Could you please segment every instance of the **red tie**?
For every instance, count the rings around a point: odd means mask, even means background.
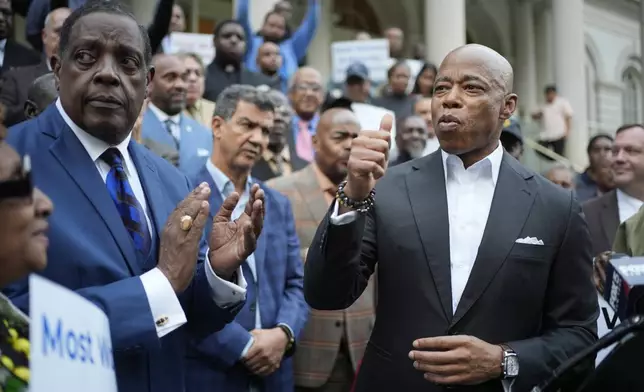
[[[299,157],[309,162],[313,161],[313,148],[311,135],[309,131],[309,123],[300,120],[299,125],[299,130],[296,141],[296,152]]]

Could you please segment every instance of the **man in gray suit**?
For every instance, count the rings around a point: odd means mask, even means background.
[[[444,386],[467,386],[467,392],[498,392],[512,384],[515,391],[527,391],[548,377],[557,366],[596,341],[597,297],[592,282],[592,260],[589,234],[579,206],[571,192],[553,184],[529,170],[503,150],[499,138],[504,122],[516,109],[517,97],[513,92],[513,71],[507,60],[493,50],[479,45],[468,45],[452,51],[442,63],[437,76],[432,104],[432,119],[442,150],[394,167],[385,173],[392,117],[384,117],[379,131],[363,131],[352,143],[347,180],[339,186],[336,200],[319,227],[305,263],[305,297],[314,309],[331,310],[348,308],[362,293],[377,265],[379,291],[375,325],[358,375],[356,391],[444,391]],[[593,368],[589,361],[583,375]],[[578,386],[578,376],[571,382]]]

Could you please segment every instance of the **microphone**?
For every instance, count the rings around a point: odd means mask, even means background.
[[[612,345],[617,342],[630,340],[635,334],[644,331],[644,316],[636,315],[616,327],[609,333],[605,335],[596,342],[568,360],[552,372],[549,378],[537,386],[533,387],[530,392],[543,392],[556,391],[559,387],[559,383],[567,373],[578,365],[596,355],[599,351]]]
[[[613,254],[606,266],[606,278],[605,287],[603,295],[607,303],[614,309],[620,320],[623,320],[634,314],[644,314],[644,257],[630,257],[618,254]]]

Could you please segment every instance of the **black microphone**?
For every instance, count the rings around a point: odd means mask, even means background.
[[[614,309],[620,320],[626,319],[628,317],[635,314],[644,314],[644,257],[629,257],[614,253],[606,267],[606,278],[603,296],[607,303]]]
[[[634,334],[644,331],[644,316],[636,315],[616,327],[609,333],[605,335],[596,342],[565,362],[551,373],[550,377],[539,385],[532,388],[530,392],[543,392],[556,391],[559,386],[558,384],[568,372],[580,364],[594,357],[599,351],[610,346],[619,341],[625,341],[633,337]]]

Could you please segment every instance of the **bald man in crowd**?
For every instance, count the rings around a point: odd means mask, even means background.
[[[30,119],[37,116],[48,106],[55,101],[58,96],[57,84],[55,76],[53,73],[48,73],[41,76],[35,80],[30,88],[29,87],[27,98],[24,109],[26,119]]]
[[[293,137],[296,149],[296,155],[300,158],[310,163],[313,159],[313,148],[312,137],[315,133],[319,119],[319,111],[324,100],[325,92],[322,77],[319,71],[312,67],[300,67],[289,81],[288,96],[294,111],[292,124],[293,132]]]
[[[44,46],[42,62],[36,65],[14,68],[3,75],[4,82],[0,91],[0,102],[6,109],[5,125],[10,126],[14,125],[27,119],[24,110],[28,92],[33,83],[38,77],[51,72],[51,67],[49,62],[52,56],[57,53],[60,39],[60,31],[64,22],[71,13],[70,8],[57,8],[49,13],[46,18],[44,28],[42,31],[42,39]]]
[[[384,117],[378,130],[364,130],[352,143],[346,182],[340,183],[337,199],[322,220],[306,257],[304,291],[310,307],[321,310],[339,310],[351,306],[368,286],[369,278],[378,266],[378,302],[375,325],[357,379],[356,392],[387,391],[414,391],[443,392],[446,385],[474,392],[498,392],[511,386],[516,391],[527,391],[550,376],[557,367],[597,340],[598,301],[592,282],[592,262],[590,238],[581,210],[571,191],[556,186],[525,167],[503,150],[499,140],[503,125],[516,109],[517,95],[513,93],[513,69],[506,59],[490,48],[479,45],[467,45],[451,51],[439,67],[432,103],[432,118],[442,151],[395,166],[386,173],[392,116]],[[591,371],[594,364],[590,360],[582,370]],[[577,374],[569,381],[578,386]]]
[[[259,72],[269,78],[271,82],[270,86],[276,88],[285,93],[287,90],[288,77],[281,69],[283,58],[281,54],[280,47],[275,43],[268,41],[266,41],[259,47],[256,60]]]
[[[357,366],[362,359],[374,322],[375,300],[373,277],[366,290],[349,309],[329,312],[312,310],[307,324],[299,339],[298,349],[294,357],[294,371],[296,392],[343,392],[348,391],[354,378]],[[303,258],[305,258],[315,234],[316,227],[323,219],[334,198],[337,187],[346,177],[348,159],[352,141],[360,132],[360,123],[351,109],[351,101],[345,98],[341,98],[325,103],[313,140],[315,151],[315,160],[310,165],[298,172],[270,181],[268,185],[285,194],[289,199],[293,208],[295,221]]]
[[[158,146],[165,146],[167,151],[163,156],[168,158],[172,156],[171,152],[179,153],[178,168],[187,175],[194,174],[203,166],[210,155],[212,143],[212,131],[184,113],[187,103],[187,90],[188,74],[186,64],[179,55],[157,54],[153,59],[152,63],[155,69],[155,75],[148,87],[148,106],[142,122],[141,135],[144,142],[151,141]]]

